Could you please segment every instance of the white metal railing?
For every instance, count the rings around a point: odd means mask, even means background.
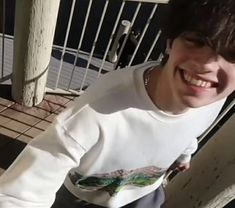
[[[158,4],[155,4],[149,17],[144,28],[139,40],[134,52],[133,51],[133,55],[128,65],[129,66],[131,65],[134,59],[138,49],[142,41],[147,30],[152,19],[154,14],[156,11]]]
[[[12,72],[13,56],[13,41],[14,37],[6,34],[4,33],[0,33],[0,70],[0,83],[9,84],[12,82],[10,80]]]
[[[156,36],[150,49],[149,50],[149,51],[144,61],[144,62],[148,61],[149,58],[153,51],[154,47],[159,39],[161,34],[161,30],[159,30]],[[159,59],[163,58],[162,57],[162,54],[160,54]]]
[[[84,24],[81,35],[79,43],[77,50],[76,55],[73,66],[72,72],[70,78],[69,84],[67,88],[67,90],[69,90],[71,86],[72,79],[74,72],[78,57],[79,53],[80,53],[81,47],[83,40],[85,32],[86,27],[88,20],[89,15],[91,10],[92,1],[89,1],[89,4],[87,8],[87,11],[85,19]],[[80,89],[80,91],[82,87],[81,85]]]
[[[155,3],[162,4],[160,3],[165,4],[166,4],[170,1],[168,0],[138,0],[140,2],[151,3]],[[125,0],[128,1],[138,1],[136,0]]]
[[[105,14],[106,14],[107,8],[109,1],[110,0],[106,0],[102,13],[100,20],[100,22],[98,28],[96,32],[96,35],[92,45],[92,48],[90,53],[88,62],[87,62],[85,74],[84,74],[82,82],[80,88],[80,90],[82,90],[84,86],[85,82],[88,72],[91,60],[93,56],[94,51],[97,43],[98,38],[100,33],[101,27],[103,23]]]
[[[10,35],[6,34],[6,0],[2,0],[1,2],[1,6],[2,12],[0,17],[1,19],[2,24],[0,36],[0,83],[9,84],[10,84],[10,80],[12,72],[13,56],[13,41],[14,37]]]
[[[125,5],[125,1],[123,1],[118,13],[117,18],[114,25],[110,38],[105,51],[104,56],[102,60],[102,63],[99,69],[99,71],[98,78],[100,75],[101,71],[103,67],[108,54],[109,50],[111,50],[110,47],[114,37],[118,24],[120,20],[121,15],[123,11],[123,9]],[[118,40],[121,36],[123,34],[127,34],[130,26],[129,27],[129,22],[128,22],[124,20],[121,22],[121,26],[124,25],[120,31],[120,34],[117,33],[116,39],[114,43],[113,44],[115,50],[111,53],[115,53],[115,51],[117,48]],[[124,29],[128,27],[128,30]],[[117,61],[116,59],[115,61]]]
[[[83,50],[81,46],[89,42],[86,38],[87,30],[90,26],[91,19],[95,17],[90,16],[91,9],[94,9],[94,0],[88,0],[85,2],[89,2],[87,7],[81,9],[86,10],[84,21],[80,22],[83,26],[77,47],[72,46],[68,47],[68,41],[71,35],[71,27],[74,19],[78,14],[76,11],[80,12],[80,10],[75,8],[77,3],[78,8],[81,1],[75,0],[71,0],[70,14],[65,35],[64,43],[60,46],[54,45],[54,49],[60,51],[61,55],[59,60],[59,64],[52,61],[51,65],[55,65],[53,73],[48,80],[48,87],[54,89],[60,89],[60,88],[69,92],[73,89],[80,91],[85,87],[90,84],[105,71],[109,71],[118,68],[118,62],[121,56],[133,28],[134,24],[138,23],[137,17],[141,15],[139,12],[145,5],[152,5],[152,10],[145,24],[139,29],[142,31],[135,50],[132,55],[131,59],[127,65],[132,65],[147,30],[152,20],[152,18],[155,14],[159,3],[167,3],[167,0],[120,0],[120,5],[116,7],[117,15],[111,18],[115,18],[113,25],[111,23],[108,27],[112,28],[103,51],[99,56],[95,53],[97,45],[103,39],[102,35],[107,28],[104,23],[110,20],[107,14],[108,7],[112,4],[112,0],[100,0],[105,2],[102,9],[100,9],[101,15],[99,18],[98,28],[92,32],[96,33],[94,40],[93,41],[91,50]],[[1,55],[0,56],[1,64],[0,80],[1,82],[10,77],[12,64],[8,59],[13,59],[13,38],[5,34],[5,18],[6,14],[5,5],[6,1],[3,0],[2,23],[3,21],[2,34],[0,34]],[[124,41],[118,45],[118,51],[113,51],[117,57],[116,61],[111,62],[109,56],[113,55],[110,52],[117,37],[118,29],[121,23],[126,18],[123,18],[125,12],[124,10],[132,3],[133,16],[126,20],[130,22],[130,25],[126,33]],[[153,51],[157,44],[161,33],[157,28],[156,30],[155,38],[150,47],[144,60],[143,61],[149,60]],[[72,64],[68,67],[64,57],[69,54],[75,57]],[[81,59],[85,60],[86,64],[81,66],[79,63]],[[90,69],[96,67],[96,72]],[[78,79],[74,75],[78,75]],[[77,74],[79,70],[80,75]],[[66,72],[67,74],[63,76]]]
[[[140,31],[142,31],[140,35],[136,46],[129,61],[130,62],[125,65],[130,66],[134,64],[133,61],[134,61],[147,32],[149,26],[153,20],[153,16],[157,14],[158,3],[167,3],[167,1],[145,0],[120,0],[120,4],[115,8],[117,12],[116,15],[111,17],[107,15],[107,11],[112,4],[112,0],[104,0],[102,8],[99,8],[100,16],[95,17],[95,19],[99,19],[98,27],[94,30],[95,36],[93,40],[91,49],[84,51],[81,47],[88,42],[86,39],[87,32],[91,25],[91,14],[91,10],[95,8],[93,0],[88,0],[88,6],[81,9],[86,10],[85,19],[80,21],[82,28],[77,47],[71,46],[73,47],[72,52],[68,46],[68,41],[71,34],[72,23],[80,11],[79,6],[80,1],[73,0],[71,5],[69,18],[67,23],[67,27],[63,46],[60,50],[61,54],[59,68],[55,70],[56,76],[54,83],[49,85],[49,87],[55,90],[60,89],[67,91],[76,90],[81,91],[96,79],[105,71],[109,71],[118,68],[119,60],[125,50],[125,46],[129,40],[129,37],[133,29],[135,24],[139,24],[140,10],[147,5],[152,8],[148,15],[148,17],[144,25],[141,25]],[[118,51],[112,51],[114,43],[117,39],[118,28],[123,20],[130,22],[129,28],[125,33],[125,37],[122,43],[118,43]],[[142,62],[148,61],[158,42],[161,32],[160,30],[156,28],[156,34],[152,34],[154,37],[149,49],[145,54],[147,54],[145,58]],[[102,53],[97,56],[95,53],[97,45],[102,41],[106,43]],[[70,67],[63,67],[67,64],[63,57],[69,54],[74,56],[73,64],[70,63]],[[132,11],[133,15],[132,17],[124,18],[125,14],[124,10],[128,8]],[[106,42],[102,36],[106,30],[109,31],[112,27]],[[109,57],[113,55],[117,56],[116,59],[113,63]],[[107,21],[110,21],[110,17],[115,21],[107,27]],[[95,66],[96,69],[90,69],[94,67],[94,59],[99,60]],[[79,74],[77,78],[73,77],[79,72]],[[81,62],[86,62],[86,64],[80,64]],[[87,57],[83,57],[85,53]],[[54,45],[54,48],[59,48]],[[74,12],[76,9],[77,13]]]
[[[59,70],[58,71],[57,78],[55,84],[55,88],[57,88],[61,72],[63,64],[64,57],[66,49],[67,41],[68,41],[69,33],[71,25],[73,15],[76,1],[74,0],[73,0],[71,8],[70,15],[67,28],[65,39],[63,48],[62,53],[60,64]]]
[[[120,56],[121,56],[123,51],[129,35],[131,30],[129,30],[129,31],[125,37],[124,41],[123,42],[117,57],[117,60],[114,66],[115,66],[114,68],[118,67],[117,66],[118,60],[119,62]],[[138,14],[142,5],[141,1],[140,3],[139,1],[138,4],[135,10],[135,12],[130,25],[130,29],[132,28],[134,24]]]
[[[1,79],[3,79],[4,75],[4,62],[5,46],[5,0],[3,0],[2,3],[2,29],[1,27],[2,31],[2,52],[1,50],[2,54],[1,67]]]

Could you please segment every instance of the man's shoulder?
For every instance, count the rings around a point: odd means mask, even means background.
[[[204,106],[198,109],[201,111],[204,112],[208,111],[206,112],[214,112],[218,114],[222,108],[225,103],[226,99],[227,98],[223,98],[223,99],[217,101]]]
[[[129,68],[125,68],[116,70],[108,73],[100,77],[97,81],[87,88],[81,96],[76,99],[75,103],[60,116],[61,120],[65,120],[69,119],[75,115],[79,115],[79,117],[83,117],[80,115],[85,115],[86,118],[90,115],[94,116],[94,113],[98,113],[105,114],[109,113],[116,112],[129,107],[135,105],[135,100],[137,100],[136,86],[136,82],[135,70],[143,70],[157,64],[155,62],[147,63],[137,65]]]

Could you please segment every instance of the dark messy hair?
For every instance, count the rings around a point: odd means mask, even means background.
[[[173,40],[181,35],[186,32],[193,32],[205,38],[205,42],[211,47],[219,54],[229,61],[235,61],[235,0],[170,0],[168,4],[166,17],[165,23],[162,29],[164,34],[165,38]]]

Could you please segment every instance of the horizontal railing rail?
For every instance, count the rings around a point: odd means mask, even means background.
[[[127,0],[125,1],[129,1],[138,2],[136,1],[140,2],[151,3],[166,4],[170,1],[168,0]]]

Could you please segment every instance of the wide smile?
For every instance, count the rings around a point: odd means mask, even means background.
[[[189,73],[185,70],[179,69],[180,71],[181,76],[184,81],[189,85],[196,86],[196,87],[205,88],[205,89],[217,87],[218,84],[215,82],[203,79],[195,75],[193,75]]]

